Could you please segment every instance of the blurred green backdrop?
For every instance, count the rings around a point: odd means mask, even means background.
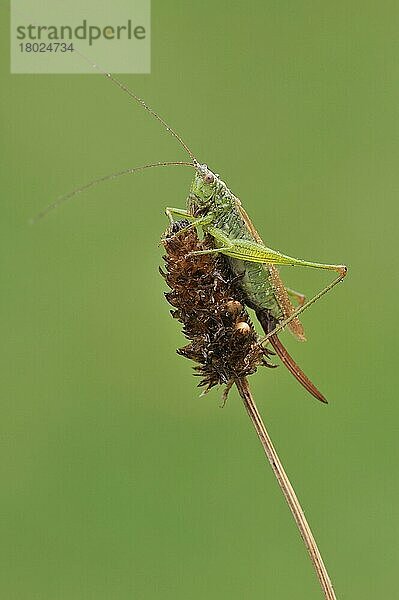
[[[155,170],[98,186],[31,228],[27,220],[52,199],[97,176],[150,161],[186,159],[179,146],[147,115],[100,75],[9,76],[8,7],[1,3],[2,162],[1,258],[2,354],[0,421],[0,480],[1,596],[10,600],[241,598],[312,599],[322,597],[307,555],[239,399],[233,392],[224,411],[217,390],[199,400],[189,363],[174,353],[184,341],[163,297],[164,284],[157,272],[163,250],[157,245],[165,224],[164,205],[183,206],[192,173],[185,169]],[[291,254],[325,262],[346,262],[351,269],[345,283],[303,315],[309,341],[301,345],[287,334],[283,337],[299,363],[331,401],[326,408],[309,397],[283,368],[259,372],[252,380],[254,393],[321,547],[339,598],[396,598],[399,482],[397,476],[399,406],[396,392],[397,318],[398,281],[396,267],[399,136],[399,10],[397,2],[241,2],[230,0],[197,3],[152,1],[152,75],[122,77],[178,130],[200,158],[219,171],[242,201],[269,245]],[[286,282],[310,294],[328,280],[322,272],[285,269]]]

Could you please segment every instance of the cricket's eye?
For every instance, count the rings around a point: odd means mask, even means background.
[[[207,184],[213,183],[214,179],[214,175],[211,173],[209,172],[205,175],[204,180]]]

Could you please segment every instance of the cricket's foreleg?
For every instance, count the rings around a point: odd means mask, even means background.
[[[165,213],[169,220],[172,225],[174,222],[173,215],[176,215],[185,217],[187,219],[192,220],[196,219],[185,209],[182,209],[170,207],[166,207],[165,209]]]
[[[179,235],[184,232],[193,227],[206,225],[210,223],[213,217],[209,215],[202,217],[195,217],[185,209],[174,208],[170,207],[166,207],[165,213],[169,219],[171,226],[175,222],[172,215],[176,215],[184,217],[186,219],[191,221],[191,223],[180,229],[174,235]]]

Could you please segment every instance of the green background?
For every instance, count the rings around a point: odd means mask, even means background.
[[[8,7],[1,5],[2,176],[1,247],[0,546],[0,595],[8,599],[111,599],[322,598],[318,583],[287,508],[236,392],[222,411],[217,389],[200,400],[189,362],[174,353],[184,340],[163,296],[165,286],[158,273],[162,250],[157,243],[165,226],[164,205],[184,206],[191,175],[188,169],[158,169],[98,186],[31,227],[27,220],[56,197],[97,176],[150,161],[186,159],[176,142],[122,93],[99,75],[9,76]],[[311,399],[284,368],[260,371],[252,379],[253,391],[318,541],[340,599],[397,597],[398,483],[397,325],[396,306],[398,291],[396,251],[399,184],[399,27],[398,2],[239,2],[231,0],[168,3],[154,0],[152,10],[152,75],[122,77],[181,133],[199,158],[217,170],[241,199],[268,244],[290,254],[319,261],[348,263],[347,280],[302,317],[310,341],[300,345],[286,332],[284,339],[297,360],[331,401],[326,407]],[[323,272],[284,269],[286,283],[311,294],[329,280]]]

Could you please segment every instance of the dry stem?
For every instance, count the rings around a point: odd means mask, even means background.
[[[246,378],[236,380],[236,385],[244,404],[248,414],[251,419],[269,462],[272,468],[294,518],[306,547],[321,585],[326,600],[336,600],[336,598],[331,581],[312,533],[298,499],[281,463],[257,408],[251,393],[248,382]]]

